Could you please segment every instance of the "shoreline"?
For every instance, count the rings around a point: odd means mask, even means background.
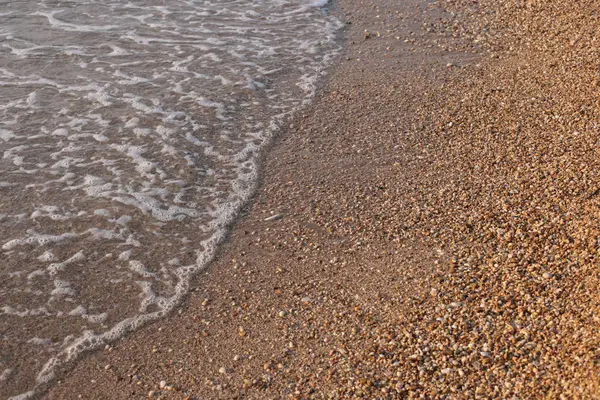
[[[356,23],[350,20],[351,24],[342,29],[342,35],[351,31],[352,38],[347,38],[341,55],[338,64],[332,67],[322,83],[315,102],[306,109],[300,111],[291,123],[289,127],[278,134],[262,157],[259,187],[249,204],[245,206],[234,224],[232,230],[220,247],[215,258],[204,272],[199,273],[193,285],[197,289],[190,294],[182,306],[183,311],[151,324],[127,336],[119,342],[102,352],[93,353],[86,356],[79,363],[84,365],[86,372],[78,372],[78,365],[75,372],[71,372],[49,391],[47,398],[77,398],[80,394],[74,389],[88,379],[86,392],[82,398],[86,398],[90,393],[92,398],[101,398],[105,395],[104,390],[110,390],[110,398],[128,398],[132,396],[146,397],[150,391],[161,398],[179,397],[188,391],[184,388],[191,385],[180,384],[174,379],[165,378],[153,383],[137,384],[147,379],[151,380],[157,371],[146,370],[148,375],[132,373],[128,373],[129,384],[142,386],[144,390],[127,393],[121,390],[115,391],[107,386],[114,385],[114,381],[109,384],[104,378],[114,380],[117,369],[129,370],[135,372],[139,366],[132,360],[137,360],[141,353],[157,355],[165,353],[158,348],[164,346],[163,340],[159,339],[165,331],[177,337],[189,337],[190,332],[173,332],[174,325],[179,323],[179,318],[189,318],[206,329],[200,329],[200,342],[214,338],[215,342],[210,345],[213,349],[205,352],[202,360],[195,360],[202,364],[208,364],[208,368],[217,370],[209,373],[219,378],[223,375],[229,376],[234,367],[218,367],[218,365],[234,364],[241,361],[247,365],[243,367],[247,370],[265,370],[265,364],[276,366],[272,359],[288,358],[296,350],[296,345],[290,346],[290,342],[281,344],[282,354],[269,354],[263,350],[266,342],[278,341],[277,330],[281,329],[280,321],[284,322],[289,314],[295,314],[293,310],[299,302],[302,306],[315,306],[313,299],[308,296],[299,297],[299,290],[292,290],[292,302],[297,304],[272,311],[267,319],[272,319],[277,327],[273,332],[260,332],[260,328],[256,326],[248,328],[242,325],[233,326],[231,320],[223,316],[230,312],[230,307],[239,308],[239,303],[234,301],[229,304],[227,300],[233,298],[230,294],[238,274],[234,273],[231,277],[231,270],[243,270],[249,263],[256,264],[256,268],[269,262],[265,260],[252,260],[258,254],[241,250],[246,243],[240,245],[239,242],[250,236],[255,236],[260,229],[268,231],[279,228],[282,232],[298,228],[303,231],[301,236],[316,236],[323,240],[330,240],[325,233],[326,229],[313,222],[315,218],[310,218],[311,221],[305,221],[306,226],[300,226],[299,221],[293,221],[293,229],[289,225],[277,228],[277,224],[289,222],[290,217],[302,218],[303,208],[298,213],[290,215],[287,200],[282,198],[282,194],[276,193],[272,197],[277,198],[278,206],[272,207],[274,202],[270,197],[270,192],[276,190],[273,186],[285,186],[293,182],[293,176],[299,172],[293,167],[288,167],[286,173],[290,174],[290,180],[286,182],[276,170],[286,167],[288,163],[280,160],[287,159],[293,162],[295,145],[288,142],[298,141],[296,136],[306,129],[304,120],[308,118],[318,110],[322,102],[327,102],[326,97],[331,95],[331,81],[342,74],[338,72],[342,64],[346,63],[350,64],[359,63],[358,68],[352,65],[348,68],[354,71],[370,67],[364,59],[357,58],[349,60],[347,55],[360,56],[362,50],[349,51],[349,46],[366,46],[367,52],[379,52],[386,51],[384,46],[379,42],[376,49],[370,48],[371,39],[377,40],[378,29],[373,29],[368,38],[362,30],[352,25]],[[400,43],[398,52],[404,56],[417,53],[416,58],[434,64],[443,71],[447,71],[446,60],[437,59],[425,54],[418,54],[419,49],[415,48],[411,33],[421,28],[412,22],[411,29],[400,26],[394,27],[402,32],[402,39],[390,34],[387,40],[396,47]],[[412,259],[418,254],[431,259],[435,258],[422,249],[420,243],[415,243],[410,249],[405,251],[396,249],[386,251],[386,257],[402,259],[406,257]],[[192,392],[196,389],[201,391],[193,393],[200,398],[205,398],[208,394],[203,386],[207,385],[216,397],[224,396],[223,389],[217,381],[201,382],[194,380]],[[261,350],[254,353],[240,349],[233,355],[229,357],[222,354],[222,348],[232,346],[237,347],[239,339],[249,339],[254,334],[259,334],[250,346],[247,342],[243,347],[247,349],[256,346]],[[275,268],[274,273],[282,276],[278,280],[278,285],[296,286],[294,281],[302,281],[306,276],[284,276],[291,272],[281,265]],[[240,384],[242,388],[255,389],[268,384],[261,377],[252,379],[242,378]],[[247,282],[250,295],[261,291],[269,298],[272,294],[262,285],[257,285],[256,281]],[[403,12],[407,12],[410,8],[418,5],[418,9],[427,9],[437,16],[439,12],[436,8],[431,8],[419,1],[411,1],[415,4],[404,5]],[[89,381],[89,374],[103,374],[103,370],[111,375]],[[296,198],[306,201],[305,196],[299,193],[300,188],[296,186],[292,188]],[[340,240],[335,238],[330,246],[330,252],[338,254],[340,250],[334,249]],[[332,11],[336,14],[345,14],[338,1]],[[357,154],[362,155],[363,163],[369,158],[367,153],[363,150],[358,150]],[[271,215],[282,215],[281,220],[265,221]],[[227,260],[235,252],[246,261],[240,261],[235,259]],[[407,71],[415,67],[414,60],[402,67]],[[460,54],[451,54],[447,57],[454,59],[460,59],[467,58]],[[107,355],[110,359],[113,352],[117,355],[118,361],[110,361],[103,356]],[[246,297],[246,289],[239,288],[239,296]],[[304,151],[311,140],[302,139]],[[241,272],[250,275],[258,272],[251,269]],[[124,383],[125,379],[124,375],[116,378],[118,383]],[[351,252],[365,252],[360,247],[349,250]],[[282,289],[274,289],[275,296],[281,296]],[[158,347],[147,348],[149,343],[160,343]],[[177,350],[174,346],[166,350],[167,354]],[[359,257],[354,256],[352,262],[360,264]],[[345,16],[353,19],[354,15],[352,10]],[[422,288],[418,296],[422,297],[427,291]],[[127,367],[125,360],[130,357],[132,363]],[[362,94],[356,88],[352,88],[353,94]],[[347,285],[352,277],[346,276],[344,280]],[[75,384],[68,383],[73,379],[81,381]],[[397,65],[401,61],[391,61],[390,65]],[[367,258],[372,253],[372,249],[367,249]],[[343,161],[352,165],[353,161],[348,159]],[[378,60],[370,60],[369,64],[375,64]],[[350,150],[350,158],[354,156],[354,150]],[[348,247],[345,240],[341,240],[344,247]],[[323,356],[329,357],[328,351],[324,351]],[[212,333],[213,330],[230,332]],[[143,379],[135,379],[136,375],[143,376]],[[219,293],[225,299],[218,299],[219,295],[214,294]],[[363,19],[364,15],[358,15],[358,20]],[[394,58],[400,57],[399,53],[395,54]],[[314,177],[305,181],[315,181]],[[226,374],[222,374],[222,368],[226,370]],[[161,386],[161,382],[166,384],[166,388]],[[259,391],[255,396],[262,397]],[[233,283],[223,285],[224,281]],[[346,265],[346,261],[341,261],[342,265]],[[417,280],[424,277],[412,277]],[[90,392],[90,386],[96,387]],[[400,74],[393,74],[397,79]],[[339,257],[334,256],[329,262]],[[324,172],[319,168],[318,174]],[[397,255],[401,252],[408,255]],[[301,255],[297,261],[303,260]],[[327,305],[321,303],[320,308]],[[386,157],[391,154],[381,154]],[[258,230],[248,231],[249,228]],[[216,360],[222,359],[221,364]],[[409,19],[405,15],[402,19]],[[264,316],[261,322],[265,323]],[[408,38],[409,42],[403,42]],[[432,266],[426,266],[429,270]],[[224,347],[223,342],[228,343]],[[361,270],[366,267],[360,266]],[[270,338],[265,339],[264,335]]]
[[[314,105],[276,139],[264,161],[260,187],[207,271],[199,275],[179,312],[131,334],[105,350],[90,354],[48,392],[44,398],[290,398],[545,397],[590,397],[598,394],[598,310],[596,266],[598,208],[594,127],[596,87],[586,86],[592,74],[590,66],[580,64],[577,77],[551,66],[561,57],[559,45],[581,35],[572,47],[590,45],[593,32],[585,23],[568,25],[586,6],[550,4],[518,9],[499,1],[461,2],[454,16],[417,0],[398,5],[390,1],[355,4],[341,0],[336,8],[348,20],[346,55],[333,70]],[[547,38],[545,23],[552,18],[573,29],[557,39]],[[503,40],[493,36],[495,23],[512,29]],[[485,5],[499,13],[473,25]],[[488,41],[494,53],[485,57],[478,48]],[[506,43],[516,38],[522,40],[511,50]],[[591,66],[597,56],[585,53]]]

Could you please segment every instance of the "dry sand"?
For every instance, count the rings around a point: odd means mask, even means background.
[[[261,189],[209,270],[197,278],[196,288],[180,311],[83,360],[46,395],[48,399],[213,398],[279,399],[284,398],[597,398],[600,354],[598,264],[597,260],[600,220],[600,168],[598,124],[598,3],[594,1],[461,0],[440,2],[339,0],[337,12],[347,21],[347,50],[314,107],[296,119],[266,158]]]

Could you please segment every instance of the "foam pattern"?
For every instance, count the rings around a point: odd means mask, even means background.
[[[20,360],[25,353],[47,359],[28,391],[14,398],[28,398],[42,385],[51,381],[58,367],[77,358],[80,353],[104,345],[171,311],[188,291],[191,277],[209,263],[228,226],[256,186],[258,156],[277,129],[314,96],[317,82],[340,49],[335,37],[341,24],[324,9],[324,0],[257,0],[197,1],[117,0],[64,2],[58,0],[0,1],[0,222],[3,235],[0,241],[0,307],[4,344],[0,349],[1,382],[21,379],[19,366],[6,360]]]

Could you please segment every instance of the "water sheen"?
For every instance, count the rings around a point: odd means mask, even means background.
[[[208,263],[226,227],[255,186],[258,153],[279,126],[314,95],[316,82],[339,49],[334,36],[339,23],[320,7],[325,3],[305,0],[160,1],[87,0],[67,1],[50,0],[0,1],[0,321],[0,393],[15,395],[18,387],[33,390],[53,378],[57,366],[169,312],[188,290],[190,276]]]

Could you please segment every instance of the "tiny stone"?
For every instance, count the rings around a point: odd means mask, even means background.
[[[282,218],[282,214],[276,214],[274,215],[273,215],[264,219],[264,221],[268,222],[271,221],[275,221]]]
[[[159,384],[159,386],[162,390],[163,389],[167,386],[167,382],[165,380],[161,380]]]
[[[221,367],[218,372],[221,374],[227,374],[227,369],[225,367]]]

